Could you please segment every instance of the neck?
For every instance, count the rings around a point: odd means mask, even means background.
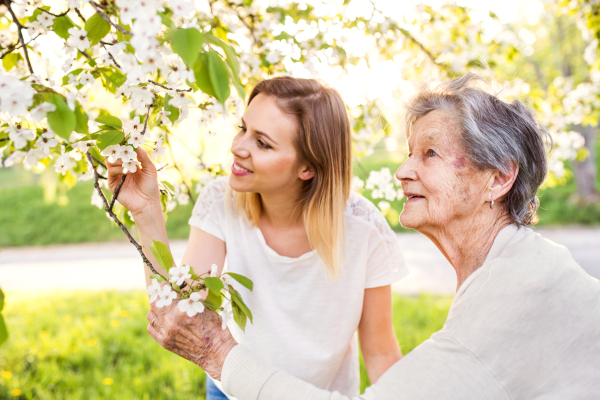
[[[509,217],[502,208],[498,207],[494,212],[485,212],[478,218],[468,220],[464,219],[458,220],[448,226],[439,229],[431,232],[423,232],[439,249],[454,268],[457,276],[457,291],[465,280],[484,263],[498,233],[505,227],[511,224]]]
[[[265,221],[273,227],[282,228],[286,228],[299,225],[303,225],[302,216],[303,206],[299,201],[300,189],[296,190],[284,190],[273,193],[260,193],[262,209],[261,219]]]

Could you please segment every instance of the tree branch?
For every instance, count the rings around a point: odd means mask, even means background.
[[[151,263],[145,255],[142,247],[132,236],[129,231],[117,217],[112,210],[112,206],[114,206],[114,201],[119,193],[115,189],[115,195],[113,196],[113,200],[110,205],[99,184],[98,175],[96,168],[93,162],[93,158],[89,152],[87,152],[87,157],[94,169],[94,186],[101,198],[105,206],[105,210],[126,235],[130,242],[134,245],[141,256],[144,262],[150,269],[154,274],[158,273],[154,268]],[[119,186],[119,190],[123,183],[127,175],[124,175],[122,180]]]
[[[29,58],[28,52],[22,33],[22,29],[26,29],[25,28],[20,22],[16,16],[13,10],[12,9],[10,1],[7,5],[7,7],[12,17],[13,21],[17,26],[18,30],[19,39],[21,43],[27,63],[30,72],[33,76],[34,72]]]
[[[97,4],[93,1],[89,1],[89,3],[93,6],[97,13],[117,30],[120,32],[125,35],[132,36],[132,33],[123,28],[117,24],[113,23],[107,15],[99,9],[99,5]]]
[[[35,7],[39,10],[55,17],[61,17],[66,15],[71,10],[69,9],[68,9],[64,12],[59,14],[55,14],[48,11],[40,7]]]
[[[107,43],[100,41],[100,42],[103,47],[107,52],[110,58],[117,68],[121,69],[121,67],[112,54],[106,47]]]
[[[83,55],[89,60],[93,62],[94,62],[91,56],[84,51],[78,50],[82,55]]]
[[[85,24],[86,20],[81,13],[78,8],[76,8],[74,9],[81,20],[82,20]]]
[[[439,66],[446,66],[443,64],[438,62],[433,54],[419,41],[408,31],[406,29],[400,28],[400,32],[408,39],[419,47],[421,51],[423,51],[433,63]]]
[[[155,85],[171,91],[174,90],[177,92],[191,92],[192,90],[192,88],[186,89],[172,89],[164,85],[158,83],[152,80],[147,80],[151,83]]]
[[[144,122],[144,126],[142,132],[141,130],[141,135],[144,135],[146,131],[148,121],[150,112],[151,107],[152,109],[152,105],[151,103],[148,107],[146,118]]]

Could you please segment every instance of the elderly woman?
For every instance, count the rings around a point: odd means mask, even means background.
[[[530,110],[517,101],[507,103],[481,89],[482,80],[472,73],[430,89],[425,87],[408,105],[407,131],[409,158],[396,172],[407,198],[400,219],[403,226],[417,230],[432,240],[453,266],[457,275],[457,293],[443,329],[394,364],[360,399],[585,399],[600,398],[600,282],[586,274],[565,248],[548,241],[527,227],[535,223],[538,203],[536,193],[546,176],[547,160],[545,147],[547,135]],[[150,334],[164,347],[195,363],[222,382],[226,392],[240,400],[269,399],[348,399],[338,393],[315,387],[266,364],[249,348],[236,344],[227,330],[222,331],[218,315],[208,311],[192,319],[172,308],[152,309],[148,314]]]

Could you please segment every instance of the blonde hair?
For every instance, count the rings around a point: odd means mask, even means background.
[[[351,149],[351,127],[345,104],[336,90],[325,86],[313,79],[300,79],[284,76],[260,81],[249,96],[248,104],[259,94],[273,97],[282,111],[295,117],[299,128],[295,143],[299,161],[313,167],[315,171],[314,177],[304,183],[300,200],[303,219],[310,245],[318,254],[332,278],[337,279],[341,274],[344,237],[344,213],[350,193],[352,172]],[[236,211],[243,213],[254,226],[258,225],[262,209],[260,194],[252,192],[235,192],[234,203]]]

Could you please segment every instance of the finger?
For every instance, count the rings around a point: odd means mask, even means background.
[[[165,338],[163,334],[161,334],[159,330],[155,327],[150,324],[148,324],[147,329],[147,331],[154,340],[158,343],[164,348],[165,346]]]
[[[121,166],[112,166],[107,169],[108,178],[116,178],[122,175],[127,175],[127,173],[124,174],[123,171],[123,167]]]
[[[152,311],[154,310],[150,309],[147,314],[147,318],[148,322],[152,323],[153,319],[158,316]]]
[[[121,166],[122,164],[122,160],[120,158],[118,159],[113,163],[110,162],[108,156],[105,160],[107,167],[117,166]]]

